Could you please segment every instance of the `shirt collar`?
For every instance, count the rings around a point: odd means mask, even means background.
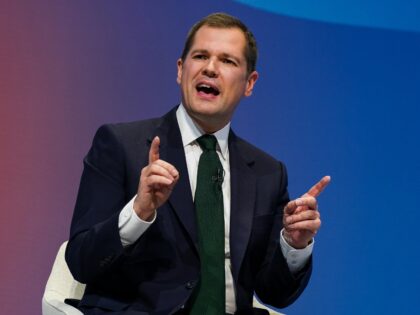
[[[184,148],[189,145],[192,145],[195,140],[206,133],[196,124],[188,114],[182,103],[181,103],[176,112],[176,115],[181,134],[183,144]],[[228,151],[228,139],[230,128],[230,122],[226,126],[212,134],[216,137],[221,154],[224,160],[226,159]]]

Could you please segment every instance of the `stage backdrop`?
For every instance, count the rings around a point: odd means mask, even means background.
[[[297,197],[325,174],[332,175],[332,183],[319,199],[323,225],[316,238],[313,276],[307,289],[296,303],[282,311],[288,314],[414,314],[418,312],[420,274],[419,233],[419,143],[420,31],[418,15],[420,5],[418,1],[342,1],[282,1],[25,1],[2,1],[0,5],[0,247],[0,301],[2,314],[39,314],[42,293],[59,244],[68,238],[69,227],[84,158],[96,129],[103,123],[135,120],[161,115],[179,102],[179,91],[176,82],[176,62],[189,26],[198,19],[214,11],[224,11],[239,17],[248,23],[258,39],[260,54],[258,65],[260,76],[253,96],[242,103],[232,125],[236,132],[286,163],[288,167],[291,197]]]

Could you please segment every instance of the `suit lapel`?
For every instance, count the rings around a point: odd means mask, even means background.
[[[256,189],[256,177],[250,166],[254,163],[247,152],[242,152],[239,140],[232,131],[229,137],[229,148],[231,179],[231,201],[230,246],[233,278],[237,281],[241,265],[249,240],[251,232],[254,213],[254,209]],[[195,210],[189,181],[188,172],[182,140],[176,117],[176,107],[163,117],[154,134],[151,135],[150,142],[155,135],[159,136],[161,140],[160,151],[160,158],[175,166],[180,174],[180,178],[173,191],[168,201],[172,207],[184,228],[189,235],[198,253],[198,240]]]
[[[188,172],[182,140],[176,117],[176,108],[163,117],[162,123],[157,127],[155,135],[159,136],[161,141],[160,148],[160,159],[166,161],[174,166],[178,171],[180,175],[179,180],[169,198],[168,202],[169,202],[186,231],[190,236],[195,247],[198,253],[198,240],[196,223],[195,210],[189,181]]]
[[[245,253],[249,240],[251,232],[254,213],[254,209],[256,189],[256,176],[250,167],[253,163],[253,161],[246,152],[241,152],[237,138],[232,131],[229,138],[229,147],[231,178],[231,206],[230,239],[230,245],[232,269],[233,276],[236,282],[238,280],[239,272]]]

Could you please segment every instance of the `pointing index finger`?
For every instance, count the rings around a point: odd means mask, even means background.
[[[330,182],[331,181],[331,177],[329,176],[324,176],[322,179],[308,190],[307,194],[311,196],[316,197],[320,195],[320,194]]]
[[[149,164],[154,162],[160,158],[159,155],[160,138],[157,135],[153,140],[150,147],[149,154]]]

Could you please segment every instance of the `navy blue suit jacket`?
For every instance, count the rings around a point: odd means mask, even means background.
[[[120,314],[172,314],[186,304],[200,277],[200,261],[197,248],[198,244],[195,212],[183,147],[174,109],[161,118],[129,123],[102,126],[96,133],[92,146],[84,161],[84,167],[71,227],[70,237],[66,253],[66,260],[75,279],[88,285],[79,306],[86,311],[90,307],[99,309]],[[283,164],[238,137],[231,131],[229,137],[229,145],[231,176],[231,211],[230,234],[231,263],[236,295],[238,314],[252,314],[252,299],[254,290],[262,301],[276,307],[285,307],[297,298],[307,284],[311,270],[311,261],[299,275],[291,275],[279,246],[283,207],[288,202],[287,181],[286,171]],[[161,139],[160,158],[174,165],[181,175],[168,201],[158,209],[156,220],[144,234],[133,244],[125,248],[121,244],[118,228],[119,212],[137,192],[140,171],[148,162],[148,153],[151,141],[156,134]]]

